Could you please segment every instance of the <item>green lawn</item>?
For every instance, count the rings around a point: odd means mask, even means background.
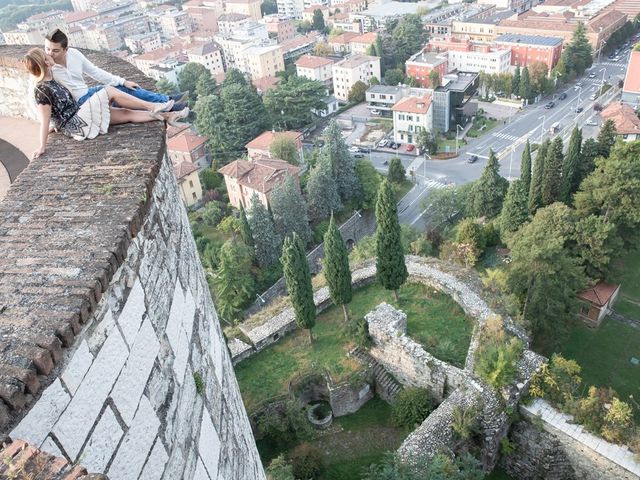
[[[623,315],[640,320],[640,250],[636,250],[631,252],[620,260],[614,262],[614,271],[611,276],[610,281],[617,283],[621,283],[621,291],[617,301],[614,306],[614,310]]]
[[[400,184],[393,184],[394,192],[395,190],[396,200],[399,201],[413,188],[414,184],[411,180],[406,180]]]
[[[492,120],[483,116],[479,116],[474,120],[473,125],[467,133],[468,137],[476,138],[481,136],[485,134],[496,126],[498,122],[497,120]],[[484,129],[482,127],[484,123]]]
[[[361,478],[362,473],[369,465],[379,462],[386,451],[395,451],[400,445],[407,434],[391,423],[391,407],[378,397],[374,397],[357,412],[351,415],[335,418],[331,427],[327,430],[317,432],[316,437],[308,442],[317,447],[323,454],[324,470],[316,480],[357,480]],[[282,450],[275,449],[261,441],[257,443],[264,465],[268,465],[272,458],[282,453],[286,456],[296,445],[285,446]]]
[[[336,382],[345,379],[361,367],[357,362],[346,357],[346,353],[352,346],[343,327],[342,309],[333,306],[318,316],[314,330],[314,342],[310,347],[306,331],[296,330],[278,342],[237,365],[235,369],[245,405],[249,411],[261,402],[274,396],[286,393],[288,381],[295,375],[316,368],[324,368],[328,370]],[[399,308],[407,313],[408,333],[424,345],[426,349],[437,357],[460,366],[464,364],[472,330],[472,323],[453,299],[421,284],[408,282],[400,290]],[[375,283],[357,290],[349,307],[350,318],[361,318],[383,301],[394,305],[393,294]]]
[[[640,329],[609,318],[606,318],[598,329],[591,328],[578,324],[571,328],[568,339],[563,344],[561,348],[562,355],[575,360],[581,365],[583,382],[587,387],[591,385],[614,388],[624,401],[633,393],[635,400],[640,399],[640,366],[631,364],[629,360],[633,357],[640,359]]]

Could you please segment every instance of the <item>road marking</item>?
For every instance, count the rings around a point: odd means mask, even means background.
[[[500,132],[496,133],[493,133],[492,136],[511,141],[515,141],[519,139],[520,137],[513,135]]]

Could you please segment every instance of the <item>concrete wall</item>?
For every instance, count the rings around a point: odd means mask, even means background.
[[[165,154],[164,127],[158,122],[137,126],[127,125],[111,129],[110,134],[82,143],[54,134],[45,156],[32,162],[16,181],[1,206],[0,229],[0,322],[4,354],[0,361],[0,431],[69,461],[82,463],[89,471],[104,473],[112,480],[149,479],[265,479],[228,353],[171,166]],[[89,57],[100,66],[141,84],[146,80],[127,63],[96,52]],[[0,47],[0,65],[9,65],[26,47]],[[19,90],[0,87],[6,106],[20,105]]]

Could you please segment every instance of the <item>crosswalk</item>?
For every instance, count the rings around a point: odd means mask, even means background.
[[[521,137],[500,132],[496,133],[492,133],[492,136],[503,139],[508,140],[513,142],[517,140]]]
[[[446,188],[448,185],[444,183],[438,181],[432,180],[427,180],[425,184],[426,188],[441,189]]]

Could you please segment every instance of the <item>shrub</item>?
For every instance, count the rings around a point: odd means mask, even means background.
[[[305,439],[310,437],[313,431],[311,426],[306,417],[306,413],[302,405],[293,399],[283,404],[282,403],[269,405],[257,419],[258,438],[270,440],[268,441],[277,445],[283,445],[298,439]]]
[[[604,417],[604,424],[601,430],[602,436],[607,440],[614,443],[624,443],[629,440],[633,431],[634,424],[632,407],[629,404],[614,397]]]
[[[286,461],[282,454],[271,461],[269,465],[266,470],[267,480],[295,480],[292,471],[292,467]]]
[[[432,402],[428,391],[422,388],[412,387],[399,393],[392,405],[392,417],[393,421],[397,426],[409,429],[413,428],[423,422],[432,410]]]
[[[482,330],[480,345],[476,352],[476,362],[475,369],[477,374],[490,385],[494,388],[499,389],[512,382],[517,371],[517,363],[523,351],[522,341],[515,337],[507,338],[503,327],[502,318],[497,315],[488,319]]]
[[[389,180],[394,183],[401,183],[405,180],[406,174],[405,169],[402,164],[400,158],[394,156],[389,163],[388,176]]]
[[[456,235],[456,243],[470,244],[474,246],[479,255],[483,252],[486,246],[486,241],[485,232],[483,226],[478,223],[473,219],[464,219],[458,224]]]
[[[324,220],[318,224],[313,230],[313,242],[318,245],[324,241],[324,235],[328,229],[329,225],[329,220]]]
[[[315,447],[308,443],[302,443],[293,450],[290,455],[290,460],[292,468],[292,472],[295,478],[304,480],[314,478],[322,471],[323,465],[321,452]]]
[[[536,374],[533,379],[530,390],[531,395],[547,399],[554,404],[564,409],[571,409],[575,395],[581,383],[581,368],[575,361],[566,359],[560,355],[554,354],[549,363],[544,365]]]
[[[351,338],[356,345],[364,349],[368,349],[371,346],[372,342],[371,338],[369,334],[368,325],[364,318],[360,318],[356,319],[350,319],[345,328],[348,338]]]
[[[456,436],[462,440],[468,440],[478,428],[478,411],[474,408],[464,408],[458,405],[453,408],[452,428]]]

